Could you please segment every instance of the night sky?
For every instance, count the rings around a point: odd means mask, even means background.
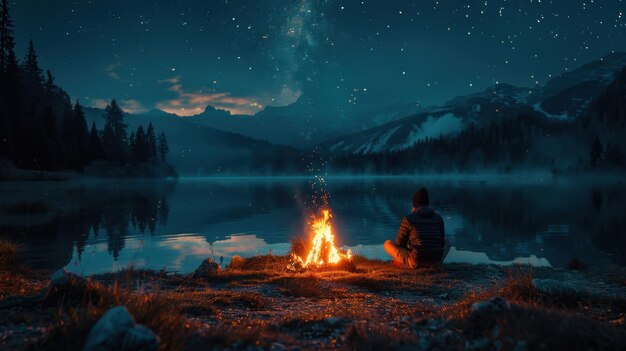
[[[274,0],[270,1],[117,0],[67,1],[16,0],[11,5],[19,56],[23,57],[28,39],[33,39],[43,68],[50,69],[71,96],[90,106],[103,106],[107,100],[115,97],[128,112],[141,112],[156,108],[184,115],[199,113],[208,105],[250,115],[268,105],[287,105],[305,93],[321,103],[353,105],[362,108],[417,101],[424,105],[439,104],[457,95],[478,91],[499,81],[529,87],[545,83],[550,77],[615,51],[626,51],[626,0],[597,0],[367,1]]]

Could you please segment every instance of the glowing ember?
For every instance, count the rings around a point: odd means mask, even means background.
[[[322,210],[323,218],[312,216],[313,221],[311,227],[315,235],[312,241],[310,250],[305,260],[296,254],[292,254],[293,260],[301,264],[303,268],[310,266],[320,267],[326,264],[336,264],[343,260],[351,260],[352,255],[351,250],[344,252],[336,248],[330,222],[331,215],[329,210]]]

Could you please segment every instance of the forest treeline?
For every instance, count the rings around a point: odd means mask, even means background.
[[[103,130],[97,130],[94,122],[89,128],[80,101],[72,103],[68,94],[56,84],[50,71],[43,72],[38,63],[38,57],[31,39],[24,59],[17,60],[12,20],[9,13],[8,0],[2,0],[0,7],[0,166],[10,166],[30,170],[86,172],[95,175],[126,176],[158,176],[175,175],[174,170],[166,161],[169,148],[165,134],[156,132],[151,124],[144,128],[140,127],[129,135],[122,110],[114,100],[108,105],[104,114],[105,124]]]

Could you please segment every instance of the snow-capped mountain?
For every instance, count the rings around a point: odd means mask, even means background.
[[[465,127],[463,119],[448,109],[441,109],[418,114],[385,124],[385,125],[377,127],[329,142],[321,145],[334,153],[349,153],[366,154],[384,151],[394,151],[403,149],[409,147],[421,139],[438,137],[440,135],[447,135],[459,132]]]
[[[456,97],[445,103],[442,107],[425,109],[415,114],[366,130],[341,137],[321,144],[328,152],[341,154],[345,153],[366,154],[384,151],[395,151],[405,149],[424,139],[455,134],[472,124],[480,127],[501,119],[518,115],[524,112],[539,112],[549,117],[558,117],[562,119],[577,118],[587,111],[592,101],[604,91],[619,71],[626,66],[626,53],[613,53],[599,60],[594,61],[552,79],[543,87],[530,88],[518,87],[507,84],[500,84],[489,87],[482,92]]]
[[[576,118],[586,111],[595,97],[596,97],[614,80],[616,73],[626,66],[626,53],[618,52],[607,55],[600,59],[588,63],[578,68],[560,75],[551,79],[547,84],[539,89],[531,101],[537,110],[550,116],[554,116],[562,118]]]

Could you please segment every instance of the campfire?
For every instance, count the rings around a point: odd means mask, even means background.
[[[351,250],[346,251],[336,248],[334,240],[334,235],[332,231],[332,227],[330,222],[331,214],[329,210],[322,210],[322,216],[312,216],[311,229],[314,234],[314,236],[311,242],[309,251],[305,258],[303,258],[292,252],[292,261],[290,264],[290,268],[296,269],[313,267],[320,268],[339,264],[345,261],[351,261],[352,257]]]

